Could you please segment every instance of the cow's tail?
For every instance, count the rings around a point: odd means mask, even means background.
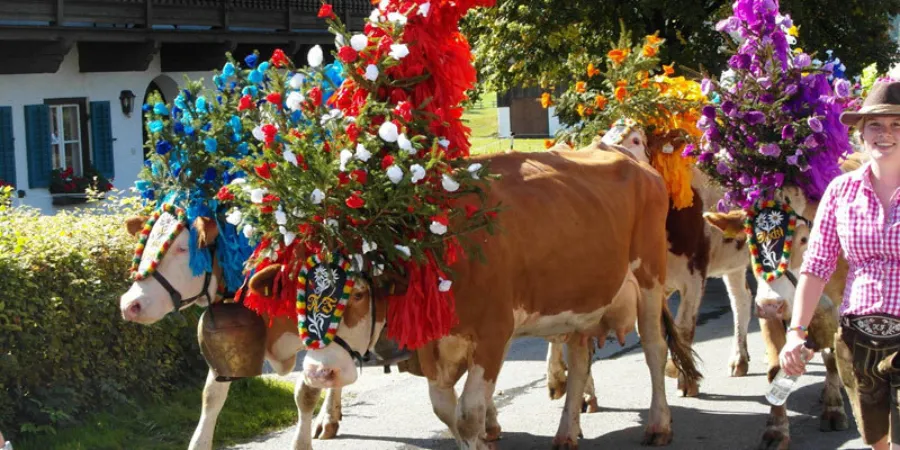
[[[666,336],[667,345],[671,353],[672,361],[681,374],[685,377],[685,381],[691,384],[698,382],[704,377],[697,368],[696,361],[699,357],[696,353],[680,334],[676,326],[672,315],[667,305],[663,302],[663,309],[662,320]]]

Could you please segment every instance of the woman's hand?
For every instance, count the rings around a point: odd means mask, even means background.
[[[806,362],[812,357],[812,350],[805,346],[805,339],[796,332],[792,331],[787,334],[787,340],[779,356],[779,360],[782,370],[788,375],[793,376],[802,375],[805,371]]]

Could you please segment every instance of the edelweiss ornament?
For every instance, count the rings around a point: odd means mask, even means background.
[[[324,192],[319,189],[320,188],[315,188],[311,194],[310,195],[310,201],[314,204],[319,204],[324,200],[325,196]]]
[[[288,94],[285,103],[288,109],[292,111],[296,111],[300,109],[304,100],[304,96],[299,92],[295,91]]]
[[[350,272],[350,261],[340,256],[335,256],[333,262],[323,261],[317,256],[310,256],[304,265],[298,280],[299,289],[297,296],[297,313],[301,339],[309,348],[316,349],[324,348],[333,341],[354,284]]]
[[[368,43],[368,37],[363,34],[357,34],[350,38],[350,44],[353,49],[358,52],[362,51],[367,47]]]
[[[412,142],[409,140],[405,134],[400,134],[397,141],[399,148],[411,154],[415,154],[416,150],[413,146]]]
[[[364,78],[367,80],[370,81],[376,81],[379,75],[379,70],[377,66],[371,64],[366,67]]]
[[[391,50],[389,54],[394,59],[400,60],[404,58],[409,55],[409,51],[406,44],[394,44],[390,46]]]
[[[296,89],[298,90],[302,88],[305,79],[303,75],[301,74],[294,74],[290,79],[289,84],[292,89]]]
[[[355,157],[359,160],[363,162],[367,162],[371,156],[371,152],[368,151],[363,144],[359,143],[361,144],[357,144]]]
[[[403,172],[401,168],[396,165],[393,165],[388,168],[386,172],[388,177],[392,183],[397,184],[403,179]]]
[[[319,67],[322,63],[324,58],[322,48],[318,45],[316,45],[310,49],[307,56],[307,59],[309,66],[314,68]]]
[[[340,152],[340,169],[342,172],[347,170],[346,165],[354,156],[350,150],[345,149]]]
[[[797,216],[788,204],[775,201],[765,201],[756,204],[754,208],[748,210],[745,225],[754,272],[759,276],[770,282],[782,276],[787,269],[790,259],[793,242],[793,236],[797,220]]]
[[[416,183],[421,180],[425,178],[426,174],[426,170],[419,164],[415,164],[411,166],[410,165],[411,182]]]
[[[450,192],[454,192],[458,190],[460,186],[460,184],[452,178],[446,174],[442,174],[442,186],[446,191]]]
[[[388,122],[383,123],[379,128],[378,134],[380,138],[387,142],[392,143],[397,141],[399,137],[399,133],[398,128],[393,122]]]

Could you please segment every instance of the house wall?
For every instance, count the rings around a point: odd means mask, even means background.
[[[24,198],[15,200],[15,204],[37,207],[45,214],[53,214],[64,207],[52,206],[48,188],[29,189],[27,163],[24,106],[43,103],[44,99],[57,98],[86,97],[88,101],[110,101],[115,171],[114,187],[126,192],[134,183],[143,163],[141,101],[150,82],[162,74],[179,84],[183,82],[183,73],[164,73],[160,71],[160,58],[157,54],[145,72],[79,73],[77,45],[73,47],[55,74],[44,74],[0,75],[0,106],[12,106],[16,165],[16,188],[25,192]],[[134,112],[127,118],[121,111],[119,96],[122,90],[131,90],[135,95]],[[212,76],[211,72],[193,72],[186,74],[193,79],[203,78],[209,85]],[[91,152],[88,141],[84,140],[82,151]],[[163,92],[170,89],[173,83],[162,83]]]

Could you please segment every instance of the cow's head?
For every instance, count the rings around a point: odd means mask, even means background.
[[[757,284],[757,290],[755,301],[759,317],[782,320],[790,320],[796,288],[796,279],[794,275],[802,263],[807,246],[810,233],[810,225],[806,220],[798,219],[793,236],[793,246],[786,274],[771,281],[766,280],[760,276],[756,276]],[[721,239],[737,241],[747,241],[748,237],[745,228],[746,212],[740,210],[724,213],[705,213],[704,218],[712,227],[714,232],[722,233]]]
[[[205,248],[214,243],[218,234],[218,229],[214,220],[202,217],[196,219],[190,226],[192,230],[174,214],[170,212],[162,212],[153,224],[143,250],[136,273],[149,275],[136,278],[129,290],[121,298],[119,303],[124,320],[145,324],[155,323],[174,310],[181,309],[196,303],[205,306],[217,290],[217,279],[207,274],[194,275],[190,265],[190,236],[192,232],[196,233],[196,245],[200,248]],[[148,217],[133,217],[126,220],[125,228],[131,234],[139,237],[147,221]]]
[[[303,370],[305,381],[309,386],[319,388],[329,388],[340,387],[354,383],[358,377],[357,367],[358,357],[364,355],[373,349],[385,325],[387,302],[386,292],[376,287],[370,278],[362,276],[353,276],[354,284],[342,315],[335,339],[322,349],[307,348],[303,364]],[[251,278],[249,286],[254,293],[266,296],[275,291],[275,281],[281,268],[278,264],[259,271]]]
[[[639,161],[650,164],[649,157],[647,151],[647,137],[644,130],[632,121],[617,121],[604,135],[600,141],[608,145],[618,145],[624,148],[635,157]]]

